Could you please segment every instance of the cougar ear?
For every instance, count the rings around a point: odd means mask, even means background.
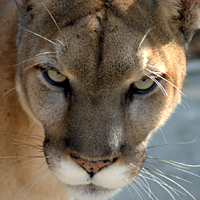
[[[34,2],[37,0],[15,0],[18,10],[18,27],[17,42],[17,48],[20,45],[23,33],[23,29],[20,27],[26,28],[28,24],[32,22],[33,21],[35,17],[35,13],[34,12],[36,3]]]
[[[188,42],[189,43],[192,37],[197,29],[200,29],[200,0],[181,0],[180,3],[180,8],[179,13],[180,13],[179,17],[180,25],[179,29],[184,35],[186,42]]]
[[[20,18],[24,18],[27,20],[25,21],[29,21],[33,20],[34,17],[33,8],[35,4],[35,1],[29,0],[15,0],[19,13]]]
[[[25,11],[29,12],[31,9],[32,11],[32,7],[34,4],[35,3],[31,0],[15,0],[16,3],[19,10],[20,11],[24,10]]]
[[[197,29],[200,29],[200,0],[158,0],[160,8],[163,11],[160,13],[164,13],[169,19],[169,23],[173,24],[171,25],[177,24],[178,28],[183,34],[187,43],[189,43],[192,37]]]

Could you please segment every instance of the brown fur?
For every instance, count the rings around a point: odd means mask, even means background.
[[[89,161],[116,159],[114,163],[101,171],[105,171],[113,166],[122,166],[129,169],[126,174],[129,182],[138,174],[145,160],[145,150],[146,144],[152,132],[164,123],[180,100],[180,92],[167,82],[161,79],[160,82],[168,94],[166,97],[158,87],[146,95],[134,95],[133,100],[129,100],[128,92],[131,84],[137,81],[153,70],[158,74],[171,81],[167,74],[174,80],[173,84],[181,89],[185,76],[186,66],[185,54],[187,45],[199,24],[199,0],[170,1],[162,0],[155,1],[135,0],[78,0],[74,1],[60,0],[19,0],[15,1],[7,0],[0,3],[0,38],[1,44],[0,55],[1,61],[0,66],[1,70],[0,77],[1,84],[0,91],[0,128],[1,132],[0,149],[1,160],[0,165],[0,200],[9,200],[20,199],[34,200],[38,199],[59,200],[69,199],[65,186],[52,175],[47,176],[51,170],[57,170],[56,165],[63,159],[73,163],[72,154],[78,156]],[[51,66],[61,71],[70,80],[70,94],[65,95],[62,89],[48,83],[37,66]],[[54,58],[40,53],[55,51]],[[48,170],[43,155],[50,156],[47,160],[49,167]],[[43,172],[47,178],[40,180],[39,174]],[[94,191],[98,193],[100,189],[93,187]],[[129,166],[133,162],[137,169]],[[160,69],[151,68],[152,64]],[[45,63],[34,65],[37,63],[46,61]],[[96,199],[106,199],[100,196]],[[40,36],[47,38],[50,42]]]

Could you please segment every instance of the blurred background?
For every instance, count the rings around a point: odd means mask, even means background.
[[[172,145],[167,145],[147,149],[147,156],[151,157],[146,160],[145,169],[132,184],[122,189],[124,190],[112,199],[117,200],[144,200],[151,199],[166,200],[177,199],[188,200],[193,199],[200,200],[200,31],[196,33],[190,45],[188,56],[187,76],[184,84],[183,93],[187,96],[182,98],[182,102],[176,109],[172,116],[162,128],[153,134],[149,143],[148,146],[154,146],[164,144],[170,144]],[[152,171],[145,170],[150,167]],[[154,158],[164,159],[163,160],[153,159]],[[176,142],[177,144],[171,144]],[[181,163],[187,164],[185,165],[179,163]],[[189,165],[195,165],[193,166],[187,166]]]

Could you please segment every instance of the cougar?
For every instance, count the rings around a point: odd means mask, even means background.
[[[186,55],[187,47],[194,33],[200,26],[200,0],[5,0],[0,2],[0,40],[1,44],[0,57],[0,79],[1,83],[0,92],[0,132],[1,136],[0,145],[0,179],[1,183],[0,192],[0,200],[65,200],[69,199],[86,200],[106,200],[113,197],[118,191],[136,178],[145,163],[147,143],[153,132],[165,122],[180,101],[182,85],[186,74]]]

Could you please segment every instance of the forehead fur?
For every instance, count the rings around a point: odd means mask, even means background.
[[[29,27],[35,32],[48,38],[59,39],[65,44],[64,49],[59,47],[58,51],[58,55],[63,55],[62,60],[65,66],[73,66],[72,70],[79,71],[82,77],[94,77],[93,74],[100,74],[99,77],[113,76],[116,74],[116,78],[110,77],[118,81],[117,76],[125,77],[124,72],[130,76],[132,76],[131,72],[138,75],[138,71],[144,67],[141,61],[143,57],[141,55],[138,59],[137,53],[143,39],[148,42],[152,49],[154,44],[163,46],[170,43],[174,39],[173,32],[178,32],[178,27],[170,24],[168,20],[175,20],[180,21],[179,18],[186,15],[190,10],[198,12],[197,8],[199,4],[199,0],[193,0],[192,3],[188,0],[110,0],[44,0],[40,1],[36,0],[18,1],[26,7],[28,12],[33,16]],[[181,24],[181,28],[187,30],[188,26],[195,26],[193,22],[196,15],[188,14],[186,26],[182,21],[176,24]],[[61,30],[60,36],[58,37],[59,33],[52,19],[54,18],[58,26]],[[35,36],[33,36],[34,45],[36,47]],[[40,41],[38,44],[42,46]],[[114,69],[116,73],[112,73]],[[28,41],[31,41],[30,36]],[[172,25],[174,30],[172,32]],[[58,34],[54,35],[57,31]],[[22,27],[24,22],[22,21]],[[128,70],[126,72],[126,66]],[[52,16],[48,13],[50,12]]]
[[[149,0],[145,1],[141,0],[140,1],[134,0],[50,0],[40,0],[42,1],[36,0],[16,0],[18,7],[23,7],[30,11],[34,8],[34,12],[42,16],[43,14],[41,11],[41,6],[44,7],[43,4],[47,6],[51,11],[53,10],[58,13],[55,15],[61,15],[65,17],[64,23],[70,23],[90,13],[94,12],[103,8],[103,7],[114,8],[111,10],[120,10],[128,13],[132,11],[130,9],[134,5],[140,5],[139,9],[151,6],[147,9],[143,13],[144,15],[149,11],[155,12],[156,8],[158,13],[162,14],[163,17],[176,19],[180,19],[184,14],[189,22],[187,23],[194,24],[195,21],[195,27],[199,21],[200,23],[200,0]],[[192,16],[188,13],[191,12]]]

